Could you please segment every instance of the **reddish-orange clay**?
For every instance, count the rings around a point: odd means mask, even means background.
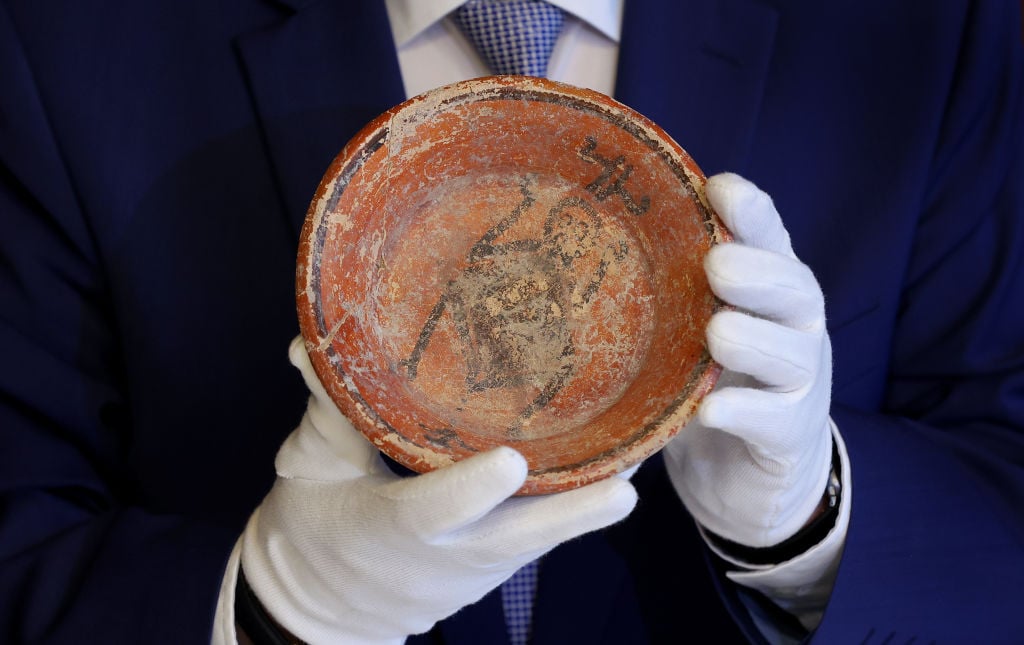
[[[721,306],[709,289],[702,266],[707,250],[729,236],[704,199],[704,175],[683,149],[647,118],[597,92],[535,78],[491,77],[454,84],[408,100],[369,123],[336,157],[316,191],[304,225],[297,264],[297,305],[301,329],[317,375],[339,407],[382,452],[415,471],[424,472],[502,444],[517,448],[529,462],[530,474],[519,494],[540,494],[573,488],[624,471],[662,448],[684,425],[720,373],[706,350],[704,331],[709,318]]]

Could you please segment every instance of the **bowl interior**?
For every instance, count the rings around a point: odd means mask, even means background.
[[[725,234],[703,199],[703,175],[683,151],[648,120],[601,95],[544,81],[495,78],[457,84],[402,104],[369,125],[350,143],[327,172],[310,209],[300,251],[298,281],[300,323],[320,380],[356,426],[387,454],[414,470],[425,471],[500,444],[512,445],[525,455],[531,468],[526,494],[577,486],[627,468],[661,447],[681,427],[718,373],[704,346],[704,327],[717,306],[701,268],[704,255]]]

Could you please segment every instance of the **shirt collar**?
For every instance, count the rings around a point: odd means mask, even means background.
[[[462,4],[464,0],[385,0],[395,42],[399,46],[404,45]],[[552,4],[557,6],[577,17],[602,33],[611,40],[617,43],[620,37],[622,8],[623,0],[547,0]]]

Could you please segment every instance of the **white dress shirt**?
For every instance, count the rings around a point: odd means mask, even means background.
[[[463,0],[385,0],[395,42],[407,97],[456,81],[488,75],[492,73],[460,30],[447,15],[461,4]],[[596,90],[608,95],[613,94],[621,21],[622,2],[618,0],[551,0],[551,4],[561,7],[566,13],[564,26],[548,64],[548,78]]]
[[[448,15],[464,0],[385,0],[407,97],[456,81],[492,74],[473,47]],[[849,524],[851,489],[849,461],[842,439],[834,433],[842,462],[843,484],[839,516],[835,527],[825,540],[803,554],[778,565],[753,567],[711,547],[718,555],[741,569],[727,574],[736,583],[762,592],[795,616],[810,630],[817,625],[829,596]],[[549,62],[548,78],[593,89],[613,97],[624,0],[547,0],[566,11],[565,23]],[[769,639],[779,643],[782,639],[770,624],[761,622],[755,612],[754,618]]]

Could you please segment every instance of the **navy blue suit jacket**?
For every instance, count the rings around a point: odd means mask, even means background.
[[[297,331],[292,284],[297,233],[313,190],[331,159],[363,124],[404,97],[382,1],[264,0],[101,2],[6,0],[0,6],[0,642],[186,643],[207,640],[223,565],[244,521],[273,482],[273,453],[303,412],[306,393],[286,358],[287,342]],[[1016,1],[822,3],[805,0],[628,1],[615,96],[658,122],[710,174],[729,169],[750,178],[774,196],[800,257],[812,267],[824,290],[835,357],[833,417],[846,440],[853,466],[853,515],[835,590],[815,639],[819,642],[1021,642],[1024,638],[1020,585],[1024,574],[1024,113]],[[536,617],[536,643],[724,642],[755,633],[671,490],[658,457],[635,476],[642,502],[629,521],[559,548],[545,561]],[[442,624],[430,638],[452,643],[502,643],[499,609],[493,595]]]

